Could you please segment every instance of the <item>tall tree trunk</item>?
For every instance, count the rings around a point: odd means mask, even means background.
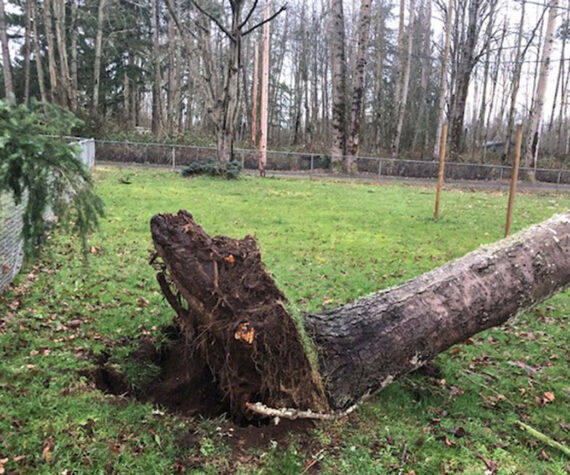
[[[260,137],[259,141],[260,153],[258,167],[260,176],[265,176],[265,171],[267,160],[268,115],[269,79],[270,33],[270,26],[268,22],[263,25],[262,52],[261,92],[260,115]],[[265,0],[264,13],[264,20],[268,20],[270,12],[270,0]]]
[[[412,146],[412,150],[416,150],[423,135],[422,156],[427,149],[427,141],[429,128],[428,111],[431,99],[428,89],[432,63],[431,46],[431,0],[424,0],[422,4],[422,17],[420,22],[421,40],[421,47],[422,57],[420,61],[421,67],[419,93],[420,102],[417,117],[414,126],[414,132]]]
[[[558,4],[558,0],[551,0],[549,3],[549,14],[546,27],[545,38],[541,57],[539,77],[534,96],[533,106],[531,110],[529,119],[530,125],[526,151],[525,156],[525,167],[529,167],[532,163],[536,167],[540,134],[540,129],[541,125],[544,101],[544,97],[548,80],[553,43]]]
[[[102,51],[103,25],[104,26],[106,0],[99,0],[97,20],[97,26],[95,42],[95,52],[93,85],[93,112],[97,114],[99,106],[100,82],[101,71]]]
[[[15,101],[11,68],[11,63],[8,39],[7,34],[7,29],[4,4],[4,0],[0,0],[0,40],[2,51],[3,71],[4,87],[5,97],[9,103]]]
[[[382,9],[383,5],[381,2],[377,8],[378,8],[375,20],[376,24],[375,39],[375,52],[374,57],[375,61],[374,76],[374,106],[373,111],[374,115],[373,124],[374,143],[376,152],[383,148],[384,144],[383,121],[385,121],[384,112],[384,81],[383,83],[384,69],[385,31],[385,16]]]
[[[255,43],[254,56],[254,66],[252,80],[252,108],[251,131],[251,140],[253,145],[255,146],[257,142],[257,120],[258,98],[258,83],[259,61],[259,48],[257,40]]]
[[[312,367],[294,325],[283,304],[285,297],[265,270],[254,238],[247,237],[240,241],[222,236],[212,238],[183,210],[176,215],[155,215],[151,221],[151,231],[159,262],[158,280],[164,294],[176,312],[189,346],[187,353],[196,355],[197,368],[184,367],[186,372],[209,370],[232,413],[252,419],[252,411],[268,415],[315,417],[315,411],[350,411],[357,404],[403,375],[421,366],[441,352],[481,331],[498,325],[570,285],[570,213],[560,215],[493,245],[476,250],[457,260],[393,288],[375,293],[343,306],[307,317],[304,324],[316,347],[319,367]]]
[[[159,18],[159,8],[158,4],[159,0],[151,0],[151,16],[152,52],[152,110],[151,127],[152,133],[156,136],[161,132],[162,124],[162,106],[161,95],[162,83],[160,67],[159,30],[158,32]]]
[[[77,32],[78,24],[78,9],[77,0],[71,0],[71,40],[70,44],[71,58],[71,106],[72,110],[77,110],[78,106],[78,96],[79,92],[78,81],[78,30]]]
[[[462,146],[464,119],[471,75],[476,62],[475,55],[475,49],[477,42],[479,30],[481,26],[479,23],[480,17],[480,11],[482,6],[483,0],[470,0],[468,7],[468,22],[465,40],[462,44],[459,59],[458,69],[456,75],[455,87],[450,129],[450,154],[456,158],[460,153]]]
[[[58,103],[60,102],[60,97],[55,55],[55,44],[53,36],[52,6],[53,0],[44,0],[43,6],[44,22],[44,31],[46,38],[48,53],[48,67],[50,82],[50,93],[51,101]]]
[[[358,28],[358,39],[355,62],[355,69],[352,75],[352,91],[353,95],[352,100],[351,118],[347,146],[346,169],[347,173],[354,173],[358,172],[356,158],[359,153],[361,120],[363,108],[365,77],[365,71],[368,59],[368,45],[370,33],[371,13],[371,0],[361,0]]]
[[[522,69],[522,56],[521,45],[524,31],[525,11],[526,2],[523,1],[521,7],[521,17],[517,36],[516,47],[516,51],[512,81],[512,86],[510,106],[508,114],[507,129],[505,140],[503,156],[504,160],[508,159],[510,148],[510,144],[512,136],[514,124],[514,117],[518,92],[520,84],[520,80]]]
[[[167,92],[167,110],[166,125],[169,136],[173,133],[176,122],[175,111],[177,110],[176,95],[176,91],[177,87],[176,82],[176,61],[175,59],[177,46],[176,43],[176,31],[173,18],[170,13],[167,16],[168,58],[168,68],[167,83],[168,87]]]
[[[32,20],[33,34],[33,40],[35,59],[36,68],[41,101],[45,103],[48,99],[45,85],[44,72],[42,62],[38,32],[37,23],[37,18],[36,11],[35,0],[30,0],[31,16]]]
[[[414,0],[410,0],[409,8],[410,8],[408,27],[408,33],[407,52],[405,68],[404,67],[401,85],[401,95],[397,99],[397,121],[396,128],[391,147],[393,157],[397,158],[399,154],[400,148],[407,102],[410,79],[411,64],[413,45],[414,23]]]
[[[556,106],[558,105],[558,94],[560,89],[561,97],[563,93],[565,64],[565,58],[567,35],[565,30],[562,37],[562,44],[560,56],[559,66],[555,89],[552,108],[548,128],[550,135],[550,150],[553,154],[557,151],[552,131],[555,119]],[[565,24],[570,26],[570,8],[568,8],[566,15]],[[560,101],[559,107],[561,111],[563,107],[562,101]]]
[[[446,19],[444,35],[444,40],[442,60],[442,65],[440,75],[440,87],[437,114],[437,129],[434,148],[433,157],[435,159],[439,158],[440,146],[440,139],[443,125],[446,120],[446,109],[448,86],[447,88],[448,74],[448,66],[450,50],[451,29],[453,14],[454,0],[449,0],[446,15]]]
[[[60,69],[61,97],[62,105],[72,108],[72,104],[70,88],[70,78],[68,58],[67,54],[65,0],[53,0],[53,7],[55,19],[56,35],[56,39]]]
[[[30,78],[31,62],[30,58],[31,54],[31,32],[32,27],[31,22],[32,22],[31,15],[31,2],[34,0],[25,0],[25,23],[24,46],[23,54],[24,58],[24,93],[23,102],[27,105],[29,101],[30,91]]]
[[[331,159],[333,170],[338,171],[342,169],[346,148],[347,111],[346,102],[346,79],[345,30],[345,24],[342,0],[331,0],[330,5],[328,28],[328,35],[331,59],[332,91],[332,119],[331,123],[332,131]]]
[[[473,135],[473,151],[474,153],[478,144],[480,151],[485,133],[486,127],[485,123],[487,100],[487,93],[490,65],[491,50],[488,48],[485,55],[485,61],[483,71],[484,78],[483,79],[483,87],[481,97],[481,105],[479,109],[479,113],[476,119],[475,127]],[[491,7],[490,18],[487,26],[487,30],[486,34],[488,43],[490,42],[493,35],[494,21],[494,13],[497,3],[495,0]]]

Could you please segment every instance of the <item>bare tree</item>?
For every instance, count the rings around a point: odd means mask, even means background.
[[[456,156],[460,153],[462,143],[465,111],[472,72],[475,66],[489,45],[491,38],[487,38],[485,44],[477,51],[479,35],[485,20],[489,21],[488,8],[495,0],[467,0],[464,5],[467,15],[467,23],[465,31],[460,32],[462,37],[457,48],[457,61],[450,121],[450,154]]]
[[[549,5],[549,12],[540,64],[540,72],[534,96],[533,106],[530,112],[530,116],[529,121],[530,125],[526,151],[525,156],[525,167],[529,167],[533,163],[536,167],[538,149],[540,137],[540,128],[542,117],[545,93],[549,74],[554,35],[558,4],[558,0],[550,0]]]
[[[352,76],[352,101],[351,118],[347,145],[346,160],[345,164],[347,172],[352,173],[357,173],[356,160],[359,152],[360,144],[360,134],[365,82],[365,70],[368,59],[368,46],[370,33],[371,13],[371,0],[361,0],[360,11],[358,25],[358,39],[354,70]]]
[[[396,97],[397,122],[391,148],[393,157],[397,158],[399,154],[401,137],[403,128],[410,81],[410,75],[412,55],[414,28],[414,0],[410,0],[409,9],[408,36],[406,61],[402,76],[401,85],[401,94]]]
[[[337,171],[342,168],[346,149],[347,108],[346,103],[346,83],[347,79],[345,41],[345,24],[343,6],[342,0],[330,0],[330,6],[328,26],[328,34],[331,62],[332,96],[332,115],[331,126],[332,130],[331,159],[333,169]]]

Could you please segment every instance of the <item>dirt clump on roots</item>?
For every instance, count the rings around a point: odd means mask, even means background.
[[[286,299],[264,267],[255,239],[249,235],[240,240],[222,236],[210,237],[185,210],[175,214],[155,215],[151,221],[151,231],[156,253],[151,262],[158,270],[157,279],[164,295],[176,313],[175,322],[181,330],[181,353],[167,373],[174,385],[177,377],[181,382],[190,374],[214,381],[218,395],[234,418],[252,420],[257,417],[247,407],[249,403],[259,402],[272,407],[291,407],[323,411],[328,408],[321,383],[309,363],[297,327],[285,307]]]

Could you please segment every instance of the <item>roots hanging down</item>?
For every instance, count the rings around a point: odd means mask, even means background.
[[[253,403],[262,403],[271,407],[294,407],[302,410],[327,411],[328,405],[317,372],[312,369],[304,349],[295,323],[284,306],[285,298],[265,269],[255,239],[249,236],[241,240],[224,237],[209,237],[185,210],[175,215],[155,215],[151,221],[151,231],[157,254],[153,259],[159,269],[157,278],[164,295],[177,314],[177,322],[184,333],[189,356],[188,364],[202,363],[210,374],[234,417],[250,420],[260,416],[248,407]]]

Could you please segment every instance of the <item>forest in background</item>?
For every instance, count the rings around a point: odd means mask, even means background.
[[[449,123],[449,150],[455,160],[483,163],[509,161],[515,123],[525,125],[525,165],[530,166],[539,152],[539,167],[562,165],[569,157],[569,113],[570,58],[566,58],[570,33],[570,2],[563,0],[288,0],[281,14],[282,4],[274,0],[271,7],[269,79],[268,106],[268,148],[329,153],[350,164],[350,156],[378,155],[432,160],[437,154],[439,132],[444,121]],[[225,128],[239,146],[252,146],[253,116],[260,117],[261,43],[264,0],[0,0],[0,35],[3,63],[0,95],[23,103],[33,98],[53,102],[73,111],[86,122],[81,133],[97,137],[132,138],[202,144],[219,143],[220,130]],[[236,110],[227,115],[228,106]]]

